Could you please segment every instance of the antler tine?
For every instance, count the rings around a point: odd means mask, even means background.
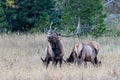
[[[44,33],[47,34],[48,31],[45,27],[44,29]]]
[[[81,21],[80,23],[80,17],[78,17],[78,25],[76,29],[76,35],[80,34],[81,30],[81,23],[80,25]]]
[[[50,30],[52,30],[52,26],[53,22],[51,22],[49,29]]]
[[[78,17],[78,25],[74,33],[69,35],[61,34],[59,35],[65,37],[70,37],[75,36],[80,34],[81,30],[81,26],[80,17]]]

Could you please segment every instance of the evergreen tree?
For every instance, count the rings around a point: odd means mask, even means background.
[[[7,32],[9,29],[9,27],[6,17],[2,4],[1,0],[0,1],[0,32]]]
[[[7,13],[8,20],[11,25],[11,30],[14,31],[27,31],[31,30],[34,31],[39,30],[43,31],[44,28],[48,26],[49,26],[50,22],[52,21],[56,21],[57,14],[55,6],[55,1],[53,0],[14,0],[14,4],[13,5],[8,7],[7,9],[8,9],[6,13]]]
[[[65,28],[69,28],[66,26],[67,24],[71,30],[75,29],[77,25],[75,24],[77,24],[77,20],[79,20],[76,18],[80,17],[81,21],[82,29],[82,33],[88,35],[86,34],[91,34],[97,37],[98,36],[99,36],[105,32],[106,31],[105,22],[104,24],[104,19],[106,15],[103,11],[103,6],[101,0],[66,0],[64,3],[62,8],[61,8],[63,12],[62,13],[62,20],[64,24],[63,23],[63,27],[64,25],[67,27]]]

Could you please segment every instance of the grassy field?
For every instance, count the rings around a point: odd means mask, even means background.
[[[98,54],[98,59],[102,61],[102,63],[101,67],[96,68],[90,63],[89,62],[86,68],[82,65],[79,67],[75,65],[69,65],[63,64],[63,67],[61,68],[60,69],[58,65],[56,68],[54,67],[50,64],[49,68],[47,70],[45,67],[42,63],[40,57],[45,57],[45,48],[47,44],[46,35],[40,35],[36,34],[32,35],[31,34],[25,35],[19,35],[11,34],[7,35],[3,34],[4,35],[0,35],[0,80],[120,80],[120,37],[103,37],[96,39],[94,39],[90,37],[82,37],[78,40],[77,38],[62,38],[65,48],[65,54],[64,58],[66,59],[69,55],[74,45],[74,43],[81,41],[81,42],[86,41],[90,41],[95,40],[99,42],[100,42],[101,46],[99,56]]]

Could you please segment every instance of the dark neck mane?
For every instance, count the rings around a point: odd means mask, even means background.
[[[59,56],[61,53],[61,49],[60,42],[58,41],[56,42],[50,43],[52,48],[52,50],[55,56]]]

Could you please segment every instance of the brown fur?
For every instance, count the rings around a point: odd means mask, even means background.
[[[41,59],[43,58],[40,59],[46,64],[46,67],[48,67],[50,61],[53,61],[51,62],[55,65],[57,65],[58,61],[60,63],[60,67],[61,67],[64,54],[64,47],[61,39],[55,31],[52,31],[51,34],[48,35],[48,45],[46,49],[46,55],[45,59]]]
[[[102,62],[98,62],[97,57],[98,51],[99,53],[100,44],[98,42],[94,41],[90,42],[79,43],[75,44],[75,45],[69,57],[69,59],[68,57],[66,61],[71,63],[75,63],[82,64],[83,61],[88,62],[92,62],[93,64],[97,64]]]

